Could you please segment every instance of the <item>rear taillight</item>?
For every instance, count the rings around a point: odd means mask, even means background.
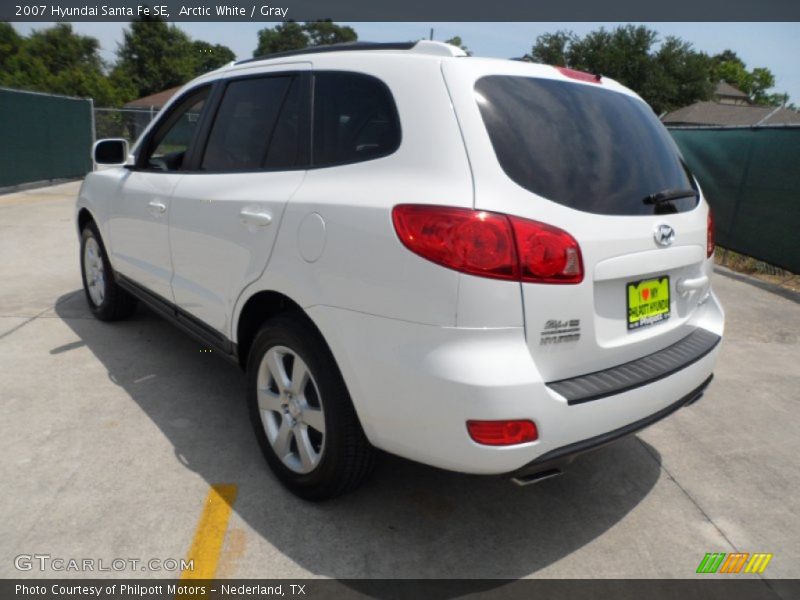
[[[543,223],[497,213],[461,208],[426,205],[398,205],[392,210],[393,221],[398,237],[409,250],[433,262],[461,272],[484,277],[538,283],[578,283],[584,279],[580,249],[575,239],[565,231]]]
[[[579,283],[583,277],[583,272],[580,249],[575,239],[568,233],[555,227],[534,221],[509,216],[515,236],[522,281],[548,283]]]
[[[714,253],[715,248],[714,233],[714,221],[712,212],[710,207],[708,211],[707,222],[707,258],[710,258]]]
[[[529,420],[475,421],[471,420],[467,422],[467,427],[470,437],[477,443],[494,446],[504,446],[520,444],[535,441],[538,437],[538,432],[535,423]]]

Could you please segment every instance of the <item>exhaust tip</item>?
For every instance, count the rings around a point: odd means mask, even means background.
[[[545,470],[526,475],[512,478],[511,481],[519,486],[525,486],[534,484],[549,479],[556,477],[563,474],[562,470],[557,468]]]

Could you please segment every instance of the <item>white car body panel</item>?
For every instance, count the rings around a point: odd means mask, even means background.
[[[229,333],[234,305],[242,289],[257,279],[263,272],[269,260],[286,204],[302,183],[306,171],[295,170],[279,172],[210,174],[191,175],[182,179],[176,187],[170,202],[170,238],[173,267],[172,288],[176,304],[220,332]],[[242,211],[271,216],[271,221],[267,226],[249,222],[242,216]]]
[[[108,237],[112,240],[110,260],[118,272],[131,278],[166,299],[174,301],[171,285],[172,271],[169,240],[169,214],[172,193],[179,180],[183,178],[183,173],[161,173],[139,172],[119,168],[105,171],[111,176],[117,176],[119,184],[114,195],[107,200],[111,206],[107,223]]]

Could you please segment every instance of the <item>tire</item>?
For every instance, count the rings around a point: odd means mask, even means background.
[[[94,222],[89,222],[81,233],[80,258],[83,286],[87,302],[92,313],[99,319],[103,321],[113,321],[123,319],[131,315],[135,310],[137,302],[135,298],[118,286],[114,279],[114,275],[101,237]]]
[[[292,492],[303,499],[317,501],[329,499],[353,490],[369,477],[374,467],[376,451],[367,440],[354,409],[348,392],[331,352],[317,331],[300,316],[287,314],[278,316],[266,322],[254,339],[247,361],[247,388],[249,412],[257,440],[268,463],[280,481]]]

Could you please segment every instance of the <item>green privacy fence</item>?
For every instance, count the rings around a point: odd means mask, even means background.
[[[84,176],[92,167],[90,154],[93,141],[92,122],[92,102],[89,100],[57,96],[0,88],[0,188],[14,186],[22,183]]]
[[[670,132],[681,150],[689,166],[699,181],[714,212],[717,243],[721,246],[800,274],[800,127],[784,126],[765,126],[741,128],[702,127],[670,128]]]

